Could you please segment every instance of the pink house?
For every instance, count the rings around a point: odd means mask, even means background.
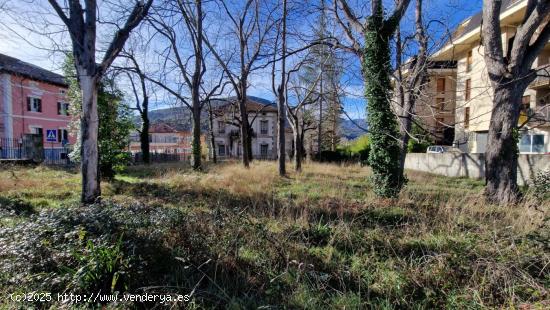
[[[68,104],[65,97],[67,86],[63,76],[11,57],[0,54],[0,139],[17,141],[25,134],[33,133],[43,135],[44,149],[58,149],[75,142],[75,137],[69,136],[68,129],[70,118],[68,114]]]

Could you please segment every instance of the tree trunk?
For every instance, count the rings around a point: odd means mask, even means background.
[[[503,203],[513,203],[517,201],[519,197],[519,192],[517,182],[517,161],[518,157],[517,140],[517,126],[521,107],[520,103],[525,88],[518,85],[519,83],[508,80],[495,87],[492,112],[485,156],[485,170],[486,185],[485,194],[489,201]]]
[[[400,150],[399,161],[399,178],[404,181],[405,179],[404,171],[405,167],[405,162],[408,150],[408,143],[410,139],[409,135],[411,131],[412,127],[412,108],[415,104],[415,98],[410,98],[413,97],[409,94],[408,96],[404,96],[403,104],[401,108],[401,115],[399,119],[401,124]]]
[[[317,151],[318,159],[321,160],[322,144],[322,133],[323,113],[323,102],[324,98],[323,79],[323,75],[321,74],[319,83],[320,87],[319,109],[319,117],[318,134],[317,141],[318,139]]]
[[[368,120],[371,143],[371,150],[369,154],[369,160],[373,173],[372,177],[375,192],[378,196],[390,198],[398,195],[403,185],[403,181],[400,177],[400,146],[397,140],[399,133],[397,124],[389,102],[391,86],[390,79],[390,38],[395,28],[385,25],[381,1],[378,1],[372,14],[368,21],[368,26],[365,32],[365,44],[362,68],[365,85],[365,91],[368,102]]]
[[[285,130],[286,110],[286,96],[285,92],[286,78],[286,29],[287,7],[287,0],[283,0],[283,5],[282,45],[282,49],[281,79],[281,83],[278,90],[278,120],[277,124],[278,132],[278,146],[277,150],[278,162],[278,171],[280,176],[284,176],[286,173]]]
[[[246,107],[246,91],[243,93],[244,97],[238,98],[239,104],[239,109],[241,120],[241,129],[240,127],[241,135],[242,157],[242,162],[245,168],[249,168],[250,159],[249,138],[249,125],[247,112]],[[243,87],[246,88],[246,86]]]
[[[151,161],[150,156],[150,152],[149,131],[150,123],[148,115],[148,98],[146,95],[143,100],[142,107],[142,114],[141,112],[142,123],[140,135],[140,145],[143,158],[143,162],[146,164],[150,164]]]
[[[82,105],[81,128],[81,160],[82,188],[81,201],[85,203],[93,203],[101,195],[100,186],[99,165],[98,138],[99,122],[97,104],[97,86],[95,77],[87,75],[80,75],[80,84],[82,92],[83,105]]]
[[[286,175],[286,152],[285,148],[286,144],[285,137],[285,126],[286,112],[285,105],[284,101],[285,101],[284,95],[282,91],[283,87],[281,87],[280,94],[278,110],[278,121],[277,125],[278,133],[278,147],[277,151],[278,161],[278,169],[280,177]]]
[[[211,159],[213,163],[217,163],[217,157],[215,145],[215,138],[213,128],[214,119],[211,105],[208,101],[208,107],[209,127],[209,131],[210,145],[211,145],[210,149]]]
[[[303,150],[304,149],[303,142],[303,136],[299,133],[295,132],[294,134],[295,146],[295,168],[296,172],[301,172],[302,170]]]
[[[193,101],[192,121],[193,125],[192,130],[192,156],[191,161],[193,170],[200,170],[202,166],[201,163],[201,114],[200,103],[197,97]]]

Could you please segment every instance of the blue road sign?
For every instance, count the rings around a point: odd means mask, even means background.
[[[46,141],[49,142],[56,142],[57,140],[57,130],[47,130]]]

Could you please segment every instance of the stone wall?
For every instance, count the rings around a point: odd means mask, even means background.
[[[466,177],[480,179],[484,178],[485,174],[484,159],[484,154],[452,153],[435,154],[421,153],[411,153],[406,156],[405,168],[411,170],[427,172],[442,175],[453,177]],[[536,154],[520,154],[518,162],[518,184],[523,185],[528,182],[538,171],[545,170],[550,170],[550,155]]]

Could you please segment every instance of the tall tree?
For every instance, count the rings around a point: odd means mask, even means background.
[[[281,53],[280,84],[275,88],[275,60],[273,63],[273,71],[272,86],[277,98],[277,108],[278,112],[277,119],[277,147],[278,171],[280,176],[284,176],[286,173],[286,146],[285,135],[286,113],[286,56],[287,48],[286,50],[287,38],[287,0],[283,0],[282,13],[282,19],[280,28],[281,46]],[[275,52],[274,55],[278,55]]]
[[[485,160],[486,189],[485,194],[489,201],[500,203],[512,203],[517,201],[519,197],[519,191],[517,183],[517,162],[518,158],[517,139],[517,129],[521,106],[522,97],[527,87],[537,77],[537,69],[532,69],[532,65],[550,38],[550,2],[546,0],[528,0],[524,19],[517,28],[511,44],[507,44],[509,49],[505,53],[503,49],[500,16],[503,1],[495,0],[484,0],[483,7],[483,25],[482,34],[484,49],[484,57],[493,93],[493,108],[490,122]]]
[[[242,163],[247,169],[252,158],[252,134],[247,108],[247,96],[249,85],[249,78],[251,73],[261,67],[256,64],[263,59],[268,53],[265,49],[277,21],[274,16],[274,9],[267,7],[265,2],[258,0],[248,0],[242,5],[228,5],[227,1],[219,0],[224,16],[228,21],[229,34],[224,38],[236,43],[236,48],[237,60],[222,57],[222,49],[215,45],[204,35],[204,42],[224,71],[232,86],[235,93],[240,116],[240,138],[242,149]]]
[[[145,164],[151,164],[150,153],[149,130],[150,127],[149,112],[149,90],[147,86],[147,77],[135,54],[134,49],[125,49],[120,55],[128,60],[128,65],[119,69],[126,73],[135,99],[135,110],[137,110],[141,120],[141,126],[138,130],[140,138],[140,147],[142,155],[142,159]],[[135,79],[137,76],[137,82]]]
[[[413,117],[417,100],[418,100],[427,81],[427,69],[428,65],[427,48],[428,41],[425,32],[422,16],[423,14],[422,10],[423,0],[416,0],[415,11],[415,39],[418,46],[418,52],[405,64],[402,63],[403,51],[403,44],[399,27],[396,34],[396,65],[397,69],[396,82],[396,86],[394,90],[397,101],[397,109],[396,113],[399,121],[400,129],[400,147],[399,170],[399,177],[405,180],[404,169],[406,156],[411,133],[413,126]],[[404,76],[403,72],[404,68],[407,72]]]
[[[167,41],[170,47],[164,56],[171,61],[164,61],[165,68],[158,79],[149,79],[175,97],[190,109],[192,117],[192,167],[196,170],[201,169],[201,115],[204,104],[208,101],[201,87],[206,70],[203,48],[203,39],[204,35],[203,22],[205,16],[202,5],[203,1],[199,0],[189,1],[179,0],[175,1],[165,1],[155,8],[155,12],[150,19],[150,23]],[[178,71],[178,78],[186,88],[182,91],[180,83],[173,83],[169,80],[170,72]],[[191,50],[190,55],[185,54],[186,50]],[[180,28],[186,35],[181,36]],[[170,66],[175,65],[175,70]],[[190,49],[187,43],[191,43]]]
[[[323,150],[331,150],[335,149],[337,142],[337,131],[341,109],[340,95],[339,94],[341,71],[342,71],[341,60],[337,55],[336,50],[330,40],[328,11],[324,0],[320,2],[319,14],[312,30],[314,37],[314,42],[323,42],[326,44],[315,44],[310,49],[310,60],[305,64],[300,76],[305,82],[311,85],[315,82],[316,86],[315,92],[318,93],[316,105],[307,107],[314,110],[317,117],[317,147],[316,151],[319,155]],[[320,79],[317,83],[316,79],[320,73]]]
[[[334,10],[337,21],[349,41],[350,45],[339,44],[339,46],[356,54],[362,62],[362,73],[365,85],[365,93],[368,101],[367,110],[367,115],[372,148],[369,154],[369,162],[373,172],[372,179],[374,183],[374,192],[381,197],[394,197],[398,195],[405,181],[400,172],[400,144],[398,140],[399,132],[395,118],[390,105],[390,94],[392,87],[390,80],[391,63],[390,42],[411,0],[398,0],[394,10],[387,18],[384,14],[383,0],[371,0],[371,14],[362,23],[345,0],[335,0]],[[355,37],[358,32],[364,39],[364,43],[361,47],[360,40]],[[340,10],[344,15],[347,22],[341,20],[339,15]]]
[[[55,0],[47,0],[68,29],[72,43],[72,47],[78,79],[82,93],[81,144],[81,157],[82,189],[81,202],[86,203],[92,203],[101,195],[99,172],[98,137],[99,121],[98,117],[97,96],[98,87],[102,77],[122,49],[132,30],[137,27],[146,15],[153,1],[149,0],[147,2],[139,1],[134,5],[123,26],[116,31],[100,63],[96,63],[96,35],[99,9],[96,0],[67,0],[68,8],[64,8]]]
[[[287,94],[286,107],[289,122],[293,132],[294,140],[294,152],[295,170],[299,173],[302,169],[302,163],[305,153],[305,147],[304,145],[307,132],[318,128],[318,123],[313,112],[319,99],[320,94],[316,91],[321,79],[322,73],[320,71],[314,80],[305,80],[301,77],[291,78],[292,74],[300,73],[300,70],[303,70],[302,66],[308,62],[308,57],[303,57],[301,61],[296,64],[294,68],[288,71],[285,86]],[[289,91],[293,92],[291,97]]]
[[[99,169],[101,178],[106,179],[112,179],[117,172],[121,172],[130,161],[130,156],[126,150],[129,142],[128,139],[130,132],[134,127],[129,107],[125,104],[123,92],[119,90],[115,82],[115,75],[109,74],[103,77],[98,88],[98,116],[99,120],[98,139]],[[82,93],[79,85],[72,55],[68,55],[63,66],[65,78],[69,87],[67,97],[70,103],[70,114],[72,118],[69,127],[75,136],[80,137],[80,126],[82,110],[81,106],[82,102]],[[69,156],[73,162],[82,162],[81,151],[82,146],[80,138],[73,147],[72,151]]]

